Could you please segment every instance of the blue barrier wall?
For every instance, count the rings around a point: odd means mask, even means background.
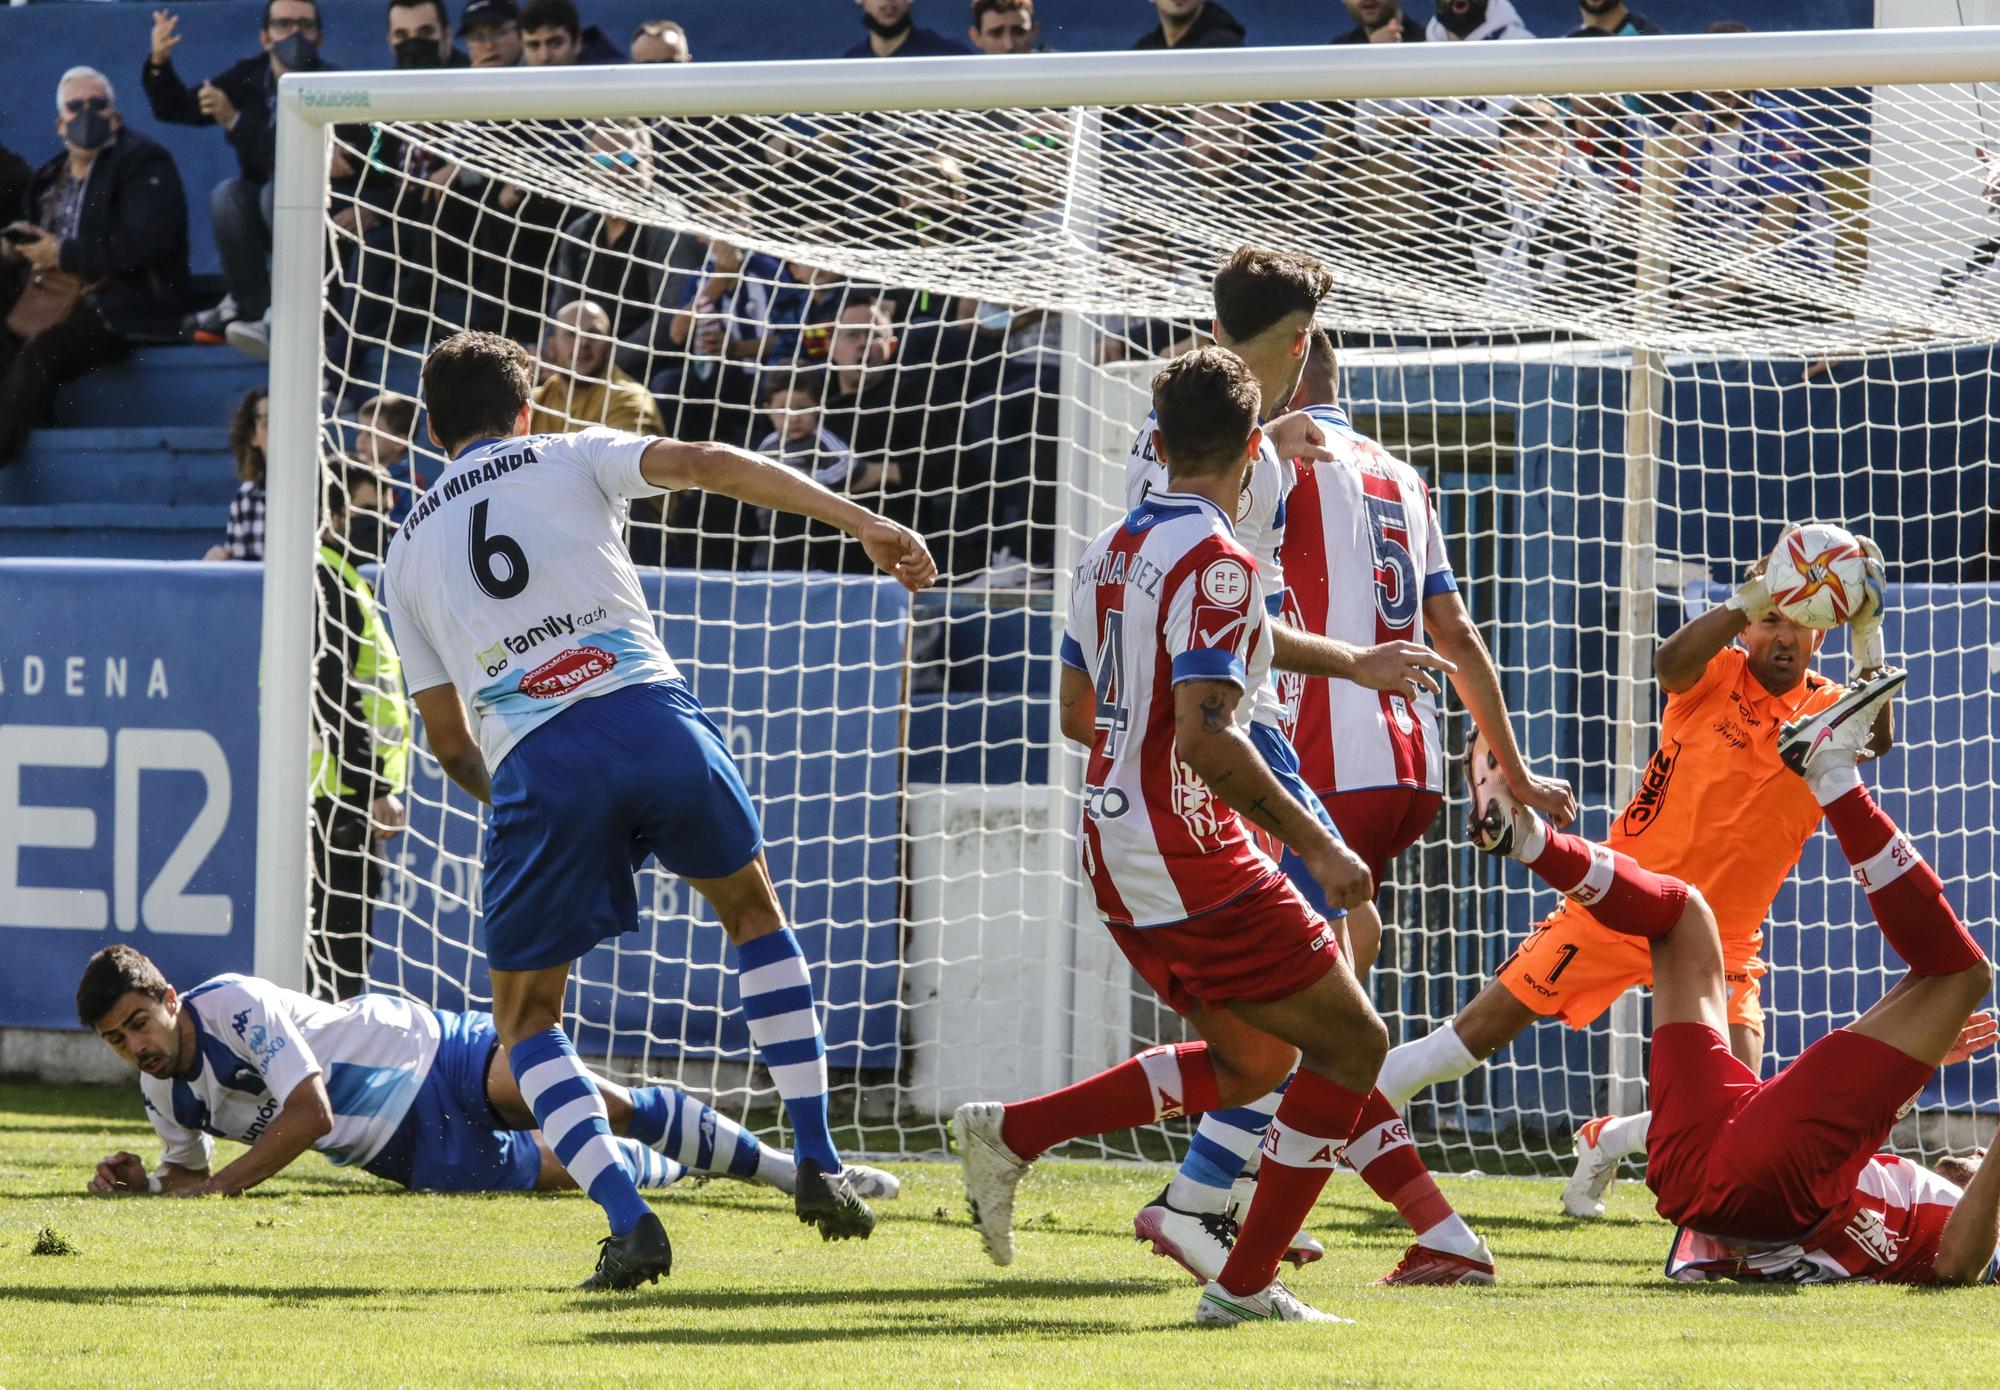
[[[0,7],[0,51],[7,53],[7,81],[0,85],[0,141],[36,165],[59,152],[54,133],[54,89],[61,72],[76,63],[100,67],[117,86],[124,115],[137,128],[165,143],[178,162],[189,192],[191,245],[196,271],[218,270],[208,212],[208,191],[235,172],[234,159],[217,130],[163,126],[152,119],[139,81],[151,31],[153,4],[58,4]],[[583,0],[584,19],[601,27],[620,47],[639,22],[669,16],[684,24],[699,61],[833,57],[863,36],[856,9],[846,0],[759,0],[748,8],[737,0]],[[176,68],[194,85],[256,49],[260,0],[205,0],[177,6],[184,41],[176,52]],[[1047,42],[1066,51],[1125,48],[1153,22],[1141,0],[1042,0],[1038,7]],[[1258,45],[1319,43],[1350,26],[1336,0],[1227,0]],[[388,57],[382,0],[322,0],[327,59],[348,69],[385,65]],[[1867,28],[1873,26],[1873,0],[1790,0],[1782,6],[1759,6],[1752,20],[1759,29]],[[1698,32],[1714,20],[1743,18],[1741,0],[1650,0],[1643,12],[1672,32]],[[1575,26],[1578,12],[1572,0],[1515,0],[1536,33],[1556,36]],[[965,0],[919,0],[918,21],[959,38],[968,24]],[[1419,2],[1411,12],[1428,15],[1432,7]],[[449,0],[455,20],[463,0]]]

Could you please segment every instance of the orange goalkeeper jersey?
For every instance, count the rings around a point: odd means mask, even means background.
[[[1823,813],[1802,779],[1785,767],[1776,752],[1782,725],[1835,703],[1842,687],[1827,677],[1809,671],[1801,685],[1785,695],[1773,695],[1750,673],[1746,652],[1732,645],[1713,658],[1694,687],[1668,696],[1658,746],[1629,805],[1616,820],[1606,842],[1650,870],[1671,874],[1699,888],[1714,912],[1723,941],[1761,944],[1761,930],[1771,905]],[[1565,900],[1560,912],[1577,910]]]

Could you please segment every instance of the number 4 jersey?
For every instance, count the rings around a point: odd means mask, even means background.
[[[417,502],[393,539],[384,567],[386,598],[408,688],[412,693],[448,683],[455,686],[472,714],[488,768],[494,769],[522,736],[573,702],[628,686],[679,678],[661,642],[622,539],[628,501],[664,491],[643,479],[640,465],[647,438],[603,427],[568,434],[519,436],[474,443],[461,453]]]
[[[1316,405],[1307,411],[1320,426],[1333,461],[1298,465],[1298,480],[1290,495],[1286,536],[1287,620],[1311,632],[1365,647],[1396,640],[1424,642],[1423,600],[1457,588],[1426,486],[1415,470],[1354,429],[1342,411]],[[1426,691],[1415,701],[1345,681],[1311,680],[1284,673],[1278,682],[1287,731],[1297,750],[1305,783],[1322,794],[1401,786],[1442,792],[1443,760],[1436,700]]]
[[[1245,690],[1234,721],[1246,730],[1252,719],[1252,692],[1269,679],[1272,641],[1258,568],[1219,508],[1198,496],[1155,490],[1089,546],[1075,572],[1060,660],[1090,677],[1096,691],[1096,730],[1088,767],[1080,841],[1082,864],[1105,920],[1141,928],[1177,922],[1228,903],[1277,870],[1238,818],[1177,755],[1173,687],[1188,680],[1225,681]]]

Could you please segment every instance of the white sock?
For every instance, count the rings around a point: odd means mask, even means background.
[[[1518,838],[1511,857],[1527,865],[1539,858],[1546,848],[1548,829],[1540,817],[1532,812],[1527,812],[1528,825]]]
[[[1466,1048],[1451,1024],[1447,1023],[1426,1036],[1391,1049],[1384,1062],[1376,1084],[1395,1109],[1401,1114],[1412,1097],[1432,1085],[1464,1076],[1477,1067],[1479,1062]]]
[[[1461,1256],[1474,1257],[1480,1249],[1480,1239],[1457,1213],[1453,1213],[1417,1237],[1417,1243],[1427,1248]]]
[[[1643,1156],[1647,1150],[1647,1138],[1652,1112],[1648,1110],[1632,1115],[1611,1119],[1600,1130],[1598,1140],[1600,1151],[1607,1155],[1616,1157]]]
[[[634,1139],[623,1137],[614,1137],[611,1142],[633,1179],[635,1186],[641,1190],[665,1188],[679,1181],[688,1171],[681,1163]]]
[[[1830,752],[1818,758],[1808,770],[1806,781],[1818,804],[1824,807],[1861,785],[1856,755]]]

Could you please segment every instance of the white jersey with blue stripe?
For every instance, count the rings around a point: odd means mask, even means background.
[[[622,538],[629,500],[663,493],[640,473],[647,437],[597,426],[570,434],[519,436],[481,441],[465,448],[416,504],[392,540],[384,569],[384,594],[409,691],[453,684],[472,715],[489,770],[496,768],[521,737],[576,700],[679,677],[663,646]]]
[[[295,1087],[316,1074],[322,1077],[333,1111],[333,1129],[313,1146],[337,1165],[366,1164],[397,1130],[433,1063],[441,1032],[432,1010],[397,996],[371,994],[333,1005],[253,977],[224,973],[181,994],[181,1009],[192,1017],[198,1044],[193,1070],[180,1077],[139,1076],[148,1117],[163,1143],[163,1161],[196,1171],[210,1167],[213,1136],[251,1143],[268,1128]]]
[[[1266,433],[1259,453],[1248,472],[1232,520],[1235,540],[1252,555],[1269,615],[1279,616],[1284,608],[1286,586],[1281,554],[1285,533],[1288,498],[1297,477],[1294,462],[1280,458]],[[1127,509],[1135,509],[1150,496],[1169,491],[1167,468],[1153,447],[1157,417],[1150,411],[1127,454]],[[1275,681],[1266,678],[1256,686],[1252,722],[1281,730],[1283,709]]]

